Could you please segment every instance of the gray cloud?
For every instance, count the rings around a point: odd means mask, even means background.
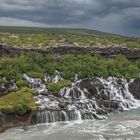
[[[7,18],[13,21],[15,20],[14,25],[17,23],[17,25],[23,24],[28,25],[27,23],[29,23],[34,26],[36,25],[41,26],[64,27],[76,27],[91,28],[109,32],[117,33],[125,35],[138,36],[140,36],[140,0],[85,0],[1,0],[0,9],[0,24],[3,24],[3,20]],[[5,20],[4,23],[6,22]]]

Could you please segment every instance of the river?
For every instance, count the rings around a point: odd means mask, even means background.
[[[89,120],[81,121],[65,122],[55,123],[45,124],[30,126],[15,128],[9,129],[5,131],[6,132],[0,134],[0,140],[140,140],[140,109],[136,109],[138,110],[133,110],[120,113],[115,113],[110,115],[107,119],[103,120]]]

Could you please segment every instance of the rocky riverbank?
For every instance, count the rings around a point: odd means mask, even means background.
[[[109,58],[113,58],[117,56],[118,54],[122,54],[123,55],[127,57],[125,58],[132,59],[139,59],[140,57],[140,49],[132,49],[124,47],[118,46],[104,48],[96,47],[89,47],[83,48],[85,47],[66,46],[50,48],[43,49],[39,48],[33,48],[29,49],[23,48],[16,48],[9,46],[4,45],[0,45],[0,56],[9,55],[15,55],[27,52],[35,52],[45,54],[53,54],[57,55],[72,54],[84,54],[93,55],[98,54],[105,57]]]
[[[2,132],[7,129],[10,128],[22,126],[32,125],[31,124],[32,113],[28,112],[30,113],[28,113],[24,115],[20,116],[13,114],[7,114],[3,116],[0,117],[0,132]]]

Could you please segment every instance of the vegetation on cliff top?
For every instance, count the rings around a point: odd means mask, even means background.
[[[70,85],[70,81],[74,79],[76,73],[77,75],[78,73],[79,78],[91,77],[97,76],[101,77],[114,76],[119,77],[124,76],[129,79],[132,78],[138,77],[140,73],[140,59],[136,60],[129,60],[124,57],[125,56],[119,55],[113,59],[108,59],[100,56],[94,55],[95,56],[87,55],[64,55],[62,56],[46,55],[38,53],[25,53],[27,54],[22,54],[17,56],[11,57],[9,56],[0,58],[0,83],[4,83],[4,84],[8,85],[8,81],[11,79],[15,79],[18,87],[18,90],[12,91],[8,91],[9,93],[8,95],[2,96],[0,98],[0,116],[4,113],[14,113],[20,115],[24,115],[27,111],[31,111],[36,109],[35,104],[35,102],[32,97],[36,92],[35,91],[28,88],[27,82],[22,79],[23,73],[25,73],[32,77],[39,77],[43,79],[46,72],[51,74],[54,75],[56,70],[60,70],[61,74],[66,80],[61,81],[57,83],[47,83],[48,90],[50,94],[54,94],[59,92],[58,91],[63,87],[68,86]]]
[[[6,77],[6,79],[16,79],[18,84],[26,84],[25,82],[21,81],[22,74],[25,73],[32,77],[38,77],[43,78],[44,74],[47,72],[53,75],[54,75],[56,69],[60,71],[62,75],[65,79],[73,79],[76,73],[79,75],[79,78],[91,77],[98,76],[100,77],[115,76],[117,77],[124,76],[129,79],[132,78],[138,77],[138,76],[140,72],[140,60],[129,60],[124,57],[125,56],[119,55],[113,59],[108,59],[100,56],[82,55],[66,55],[59,57],[58,57],[51,55],[46,55],[35,53],[27,53],[19,56],[11,57],[2,57],[0,63],[0,76],[2,77]]]

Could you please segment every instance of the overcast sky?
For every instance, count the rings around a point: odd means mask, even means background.
[[[64,27],[85,28],[89,28],[103,31],[108,32],[115,33],[132,36],[140,36],[140,0],[0,0],[0,25],[5,25],[18,26],[16,25],[25,26],[30,26],[53,27]]]

